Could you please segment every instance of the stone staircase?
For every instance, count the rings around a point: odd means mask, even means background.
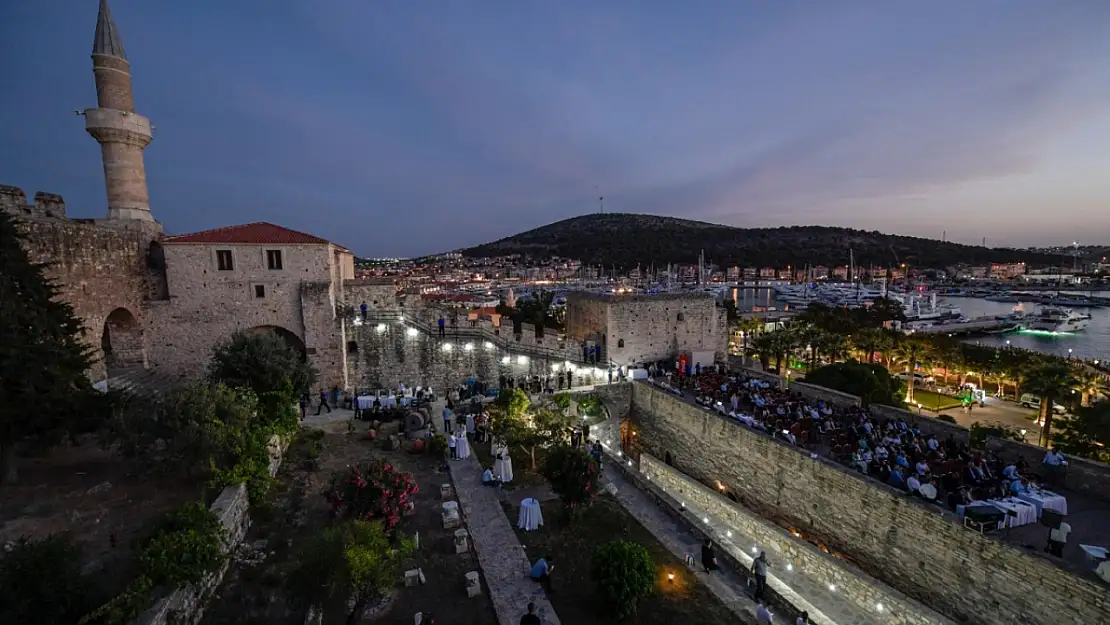
[[[189,382],[187,378],[165,374],[152,369],[144,369],[139,367],[108,371],[108,388],[112,390],[126,392],[154,398],[164,397],[174,390],[183,387]]]

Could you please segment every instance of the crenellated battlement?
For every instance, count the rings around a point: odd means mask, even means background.
[[[36,192],[32,203],[28,203],[26,193],[19,187],[0,184],[0,210],[19,217],[41,219],[67,219],[65,202],[62,196],[54,193]]]

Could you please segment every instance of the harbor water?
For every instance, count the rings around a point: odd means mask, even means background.
[[[1017,331],[994,335],[973,336],[966,338],[966,342],[998,347],[1009,346],[1059,355],[1065,357],[1071,356],[1076,358],[1110,360],[1110,308],[1075,309],[1091,315],[1092,321],[1082,332],[1059,334],[1053,334]],[[941,297],[937,302],[961,308],[963,316],[970,318],[1011,314],[1017,303],[1012,303],[988,301],[980,298],[956,297]],[[772,307],[780,311],[790,311],[789,305],[776,300],[773,290],[769,288],[736,288],[731,293],[738,310],[744,312]],[[1027,314],[1034,314],[1041,305],[1026,302],[1021,304]],[[1110,297],[1110,292],[1083,293],[1097,296]]]

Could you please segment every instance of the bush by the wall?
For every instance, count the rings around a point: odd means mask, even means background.
[[[96,604],[93,598],[93,584],[88,576],[82,575],[81,551],[67,535],[55,535],[38,541],[23,539],[16,542],[8,552],[0,554],[0,623],[33,623],[45,625],[69,625],[76,622]]]
[[[600,545],[593,555],[592,566],[592,578],[603,605],[615,619],[624,619],[635,612],[639,600],[652,594],[655,580],[655,566],[648,551],[640,545],[629,541],[617,540]]]

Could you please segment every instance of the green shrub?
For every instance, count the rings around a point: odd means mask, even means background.
[[[67,625],[75,622],[95,604],[92,598],[92,584],[89,577],[82,575],[81,551],[67,535],[55,535],[38,541],[21,539],[15,543],[12,549],[0,558],[0,623],[40,623],[44,625]]]
[[[80,620],[80,624],[99,623],[106,625],[121,625],[131,621],[150,605],[155,589],[172,589],[182,585],[198,583],[223,565],[227,557],[223,549],[227,537],[225,530],[217,517],[200,502],[191,502],[167,516],[157,527],[151,536],[142,543],[139,550],[140,574],[122,593]]]
[[[447,458],[446,457],[448,450],[448,442],[446,436],[441,434],[435,434],[428,441],[428,454],[437,459]]]
[[[617,540],[600,545],[593,554],[591,574],[602,604],[615,619],[624,619],[636,611],[638,601],[652,594],[655,580],[655,566],[648,551],[638,544],[629,541]]]
[[[578,400],[578,409],[580,414],[593,417],[604,416],[604,406],[600,397],[595,394],[589,394],[582,397]]]
[[[559,393],[554,396],[554,403],[560,410],[565,410],[569,407],[571,403],[571,399],[569,393]]]

